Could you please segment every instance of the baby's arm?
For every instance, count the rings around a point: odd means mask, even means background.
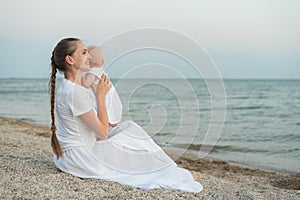
[[[81,82],[83,86],[87,88],[92,86],[94,82],[97,78],[94,74],[90,73],[87,73],[83,78],[82,76]]]

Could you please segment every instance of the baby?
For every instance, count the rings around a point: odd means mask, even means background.
[[[98,83],[101,78],[102,73],[105,73],[107,75],[102,68],[104,61],[101,48],[100,47],[92,46],[88,46],[88,51],[92,58],[90,61],[91,70],[87,72],[81,81],[83,86],[89,88],[90,88],[92,97],[94,101],[94,105],[96,110],[97,110],[97,103],[95,95],[92,89],[93,84],[98,84]],[[122,114],[122,104],[120,100],[119,96],[114,86],[112,84],[112,86],[108,93],[106,97],[106,105],[108,117],[109,125],[112,127],[116,126],[121,120]]]

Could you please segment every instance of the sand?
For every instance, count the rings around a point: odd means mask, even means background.
[[[184,191],[163,189],[143,190],[111,182],[95,179],[83,179],[61,172],[55,168],[52,158],[53,154],[50,145],[50,131],[49,127],[34,124],[18,120],[9,119],[0,117],[0,149],[1,147],[0,172],[1,181],[0,190],[0,199],[144,199],[249,199],[300,199],[300,174],[287,173],[258,169],[251,167],[233,165],[227,162],[208,159],[201,159],[185,154],[176,161],[179,166],[189,169],[199,182],[204,186],[204,190],[199,193],[189,193]]]

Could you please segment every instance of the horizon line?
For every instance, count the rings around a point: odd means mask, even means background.
[[[254,77],[238,77],[240,78],[234,77],[225,77],[220,79],[223,80],[300,80],[300,76],[299,78],[281,78],[283,77],[277,78],[279,77],[275,78],[266,77],[262,78]],[[170,80],[180,80],[183,78],[168,78],[150,77],[141,77],[139,78],[122,78],[125,80],[131,80],[150,79],[155,79],[159,80],[163,79]],[[49,79],[49,77],[0,77],[0,80],[17,79]],[[217,78],[198,78],[188,77],[184,79],[191,80],[221,80]],[[121,78],[115,77],[110,77],[110,79],[119,79]],[[61,79],[63,77],[57,77],[57,79]]]

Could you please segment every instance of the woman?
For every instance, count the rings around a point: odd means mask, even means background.
[[[202,189],[201,183],[195,182],[190,172],[184,169],[177,167],[174,161],[166,155],[163,151],[140,126],[131,121],[120,122],[116,127],[109,127],[107,113],[105,105],[106,95],[111,87],[109,79],[103,74],[95,92],[97,100],[98,113],[94,110],[92,101],[89,95],[89,90],[85,88],[81,85],[81,78],[84,72],[90,69],[90,56],[84,43],[80,40],[76,38],[67,38],[60,41],[53,50],[51,59],[52,73],[50,81],[51,97],[51,104],[52,134],[51,143],[54,153],[54,162],[58,169],[76,176],[83,178],[96,178],[110,181],[114,181],[134,187],[146,189],[159,188],[178,189],[193,192],[200,192]],[[65,75],[61,86],[55,96],[55,83],[57,69]],[[54,103],[57,115],[57,131],[55,124]]]

